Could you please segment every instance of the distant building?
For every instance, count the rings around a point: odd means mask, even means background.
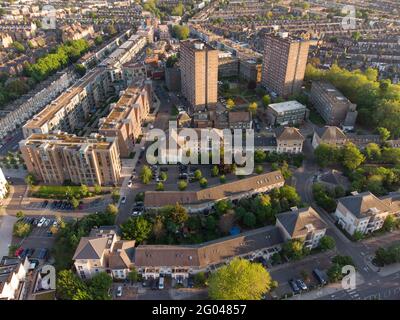
[[[249,82],[253,82],[257,85],[260,81],[261,83],[262,71],[262,64],[255,59],[242,59],[240,60],[239,71],[239,76],[243,79]]]
[[[194,111],[204,110],[211,107],[215,107],[217,100],[218,65],[218,50],[213,49],[212,47],[198,40],[187,40],[181,42],[180,56],[181,80],[182,95],[187,99]]]
[[[299,129],[292,127],[279,127],[276,131],[277,153],[286,153],[297,154],[302,152],[303,144],[305,137],[301,134]]]
[[[311,90],[310,99],[316,109],[328,125],[332,125],[336,126],[345,125],[346,128],[350,130],[354,128],[355,121],[357,116],[356,105],[352,103],[339,91],[330,83],[325,81],[313,81]]]
[[[21,152],[26,165],[28,172],[32,173],[38,180],[48,184],[62,185],[66,179],[77,184],[96,185],[114,185],[119,184],[121,170],[121,166],[117,142],[115,138],[108,138],[98,135],[94,137],[78,137],[74,135],[60,132],[52,134],[34,134],[19,143]]]
[[[179,67],[175,64],[173,67],[165,67],[165,80],[168,90],[172,91],[177,92],[181,91],[181,71]]]
[[[286,102],[276,103],[268,105],[267,112],[267,116],[269,120],[272,125],[282,125],[295,124],[302,123],[305,118],[307,109],[304,105],[296,101],[288,101]]]
[[[309,42],[299,38],[294,38],[288,35],[288,33],[283,32],[276,35],[269,34],[265,36],[264,43],[264,53],[262,71],[262,85],[271,91],[283,97],[287,97],[296,94],[300,92],[305,72],[309,48]]]
[[[311,207],[299,209],[296,207],[290,211],[278,214],[276,218],[276,225],[281,231],[285,240],[302,240],[305,248],[312,249],[318,247],[321,239],[326,234],[327,225],[320,217],[318,213]]]

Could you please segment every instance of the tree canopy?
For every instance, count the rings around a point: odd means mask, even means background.
[[[269,273],[261,264],[249,262],[248,260],[235,258],[227,265],[220,268],[211,275],[209,279],[209,295],[211,299],[218,300],[258,300],[262,299],[263,295],[271,289],[272,279]]]

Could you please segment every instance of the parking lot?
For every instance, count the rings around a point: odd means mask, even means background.
[[[71,203],[67,200],[53,200],[33,201],[26,205],[25,204],[25,209],[31,210],[54,211],[63,212],[83,210],[91,210],[100,209],[106,206],[106,200],[97,198],[89,202],[84,203],[82,200],[76,209],[74,209]]]
[[[31,224],[32,230],[30,234],[20,243],[20,247],[17,251],[16,254],[22,258],[26,256],[30,258],[37,259],[41,262],[46,261],[50,256],[50,251],[54,244],[55,238],[53,233],[57,231],[58,225],[58,220],[54,217],[47,216],[45,217],[37,216],[35,217],[32,216],[21,219],[26,223]]]
[[[318,269],[324,272],[331,266],[331,258],[335,255],[334,252],[326,252],[328,253],[316,254],[305,259],[280,266],[272,267],[270,270],[271,277],[279,284],[278,288],[274,290],[274,295],[278,298],[294,294],[294,290],[289,283],[290,280],[303,280],[307,287],[307,291],[321,286],[313,273],[313,269]]]

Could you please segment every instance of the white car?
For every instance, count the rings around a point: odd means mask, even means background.
[[[122,295],[122,286],[118,286],[117,289],[116,297],[117,295],[117,297],[121,297]]]
[[[142,211],[135,210],[132,212],[132,216],[140,216],[142,213]]]
[[[125,204],[126,200],[126,199],[125,195],[123,198],[122,196],[121,203],[124,204]]]
[[[130,187],[128,188],[132,187],[132,182],[130,179],[127,186]]]
[[[37,227],[42,227],[46,220],[43,216],[39,221],[37,225]]]
[[[44,223],[45,228],[46,227],[50,224],[51,220],[50,219],[46,219]]]

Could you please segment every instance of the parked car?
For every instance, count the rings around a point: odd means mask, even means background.
[[[121,204],[125,204],[126,201],[126,197],[125,196],[121,198]]]
[[[164,277],[162,276],[160,276],[159,280],[158,289],[160,289],[160,290],[164,289]]]
[[[326,285],[327,283],[326,278],[324,274],[321,270],[317,269],[314,269],[312,273],[317,280],[321,285]]]
[[[144,206],[144,202],[142,201],[136,201],[135,204],[136,207],[143,207]]]
[[[305,291],[306,290],[308,289],[307,285],[305,284],[303,280],[299,279],[298,280],[297,278],[296,283],[300,289]]]
[[[127,185],[129,188],[132,187],[132,182],[133,181],[129,180]]]
[[[117,289],[116,295],[117,297],[121,297],[122,295],[122,286],[118,286]]]
[[[193,278],[189,277],[188,280],[188,286],[189,288],[193,288],[194,286],[194,282]]]
[[[37,225],[37,227],[42,227],[44,224],[46,220],[46,218],[42,217],[39,221]]]
[[[15,256],[18,257],[19,257],[24,250],[21,246],[20,248],[18,248],[15,252]]]
[[[292,278],[289,282],[289,284],[294,294],[296,294],[300,293],[300,290],[295,280],[293,279]]]
[[[47,227],[48,227],[51,221],[50,219],[46,219],[44,223],[44,226]]]

